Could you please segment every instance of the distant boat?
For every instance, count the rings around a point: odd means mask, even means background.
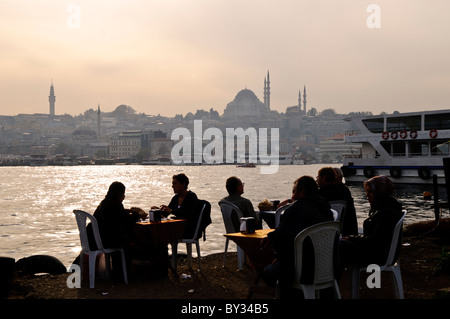
[[[254,168],[257,166],[253,163],[247,163],[243,164],[240,164],[235,167],[238,167],[250,168]]]
[[[449,157],[450,125],[450,109],[449,110],[435,111],[414,112],[365,117],[351,117],[352,129],[345,132],[345,143],[356,143],[353,154],[345,154],[342,169],[346,182],[362,182],[376,175],[385,175],[390,177],[394,183],[403,184],[432,184],[432,176],[436,174],[439,184],[445,184],[443,158]]]
[[[29,161],[29,166],[47,166],[48,162],[47,163],[47,159],[45,155],[31,155],[31,159]]]

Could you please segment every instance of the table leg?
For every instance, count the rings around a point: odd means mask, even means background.
[[[178,241],[174,241],[176,242],[171,242],[172,256],[172,262],[170,262],[168,261],[169,266],[173,273],[176,277],[179,277],[177,271],[177,249]]]

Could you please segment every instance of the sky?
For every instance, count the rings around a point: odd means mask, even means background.
[[[77,115],[100,104],[102,111],[111,112],[120,104],[130,105],[138,113],[169,116],[213,108],[221,114],[241,89],[250,89],[263,101],[264,78],[269,70],[271,85],[271,109],[284,112],[288,106],[297,105],[299,90],[307,89],[307,108],[332,109],[341,114],[368,110],[375,113],[398,111],[402,112],[445,109],[450,108],[450,1],[444,0],[137,0],[0,0],[0,115],[13,115],[24,113],[49,113],[48,98],[51,82],[55,89],[57,115],[68,114]]]

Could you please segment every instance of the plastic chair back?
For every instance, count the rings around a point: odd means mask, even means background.
[[[331,201],[329,202],[331,209],[333,209],[338,213],[338,217],[337,221],[343,222],[344,217],[347,206],[347,202],[342,200],[338,200],[336,201]]]
[[[300,280],[302,271],[303,247],[303,243],[306,238],[310,238],[313,246],[315,266],[314,277],[314,281],[313,285],[319,288],[325,284],[333,285],[335,280],[334,272],[335,248],[336,239],[339,233],[339,222],[332,221],[330,222],[325,222],[314,225],[300,232],[295,239],[295,275],[294,284],[300,284]]]
[[[200,204],[199,204],[201,208],[195,232],[194,233],[193,239],[197,239],[199,233],[202,220],[204,211],[209,204],[207,201],[203,200],[199,200]]]
[[[240,231],[239,227],[236,230],[236,225],[233,224],[232,215],[233,211],[236,212],[238,220],[239,220],[243,217],[243,213],[241,211],[237,206],[230,202],[223,200],[222,199],[219,203],[225,225],[226,233],[235,233]],[[237,249],[238,261],[238,268],[242,271],[245,260],[245,254],[243,250],[236,244]],[[225,268],[225,265],[227,254],[229,239],[230,238],[226,238],[225,245],[224,257],[224,261],[223,265]]]
[[[233,224],[232,218],[232,214],[234,210],[235,211],[237,215],[238,220],[240,220],[243,216],[243,214],[239,208],[235,205],[232,203],[223,200],[219,202],[219,206],[220,206],[224,222],[226,231],[228,233],[233,233],[238,232],[241,230],[235,228],[237,227]]]
[[[282,206],[277,209],[275,213],[275,229],[280,224],[281,218],[281,217],[285,211],[285,210],[289,208],[294,203],[290,203]]]
[[[93,215],[81,210],[74,210],[73,212],[75,215],[80,235],[81,246],[83,251],[89,251],[93,250],[89,247],[89,243],[87,231],[87,227],[88,225],[87,220],[89,220],[91,224],[96,245],[97,245],[97,250],[104,250],[100,235],[96,218]]]
[[[401,240],[402,234],[401,229],[402,231],[403,223],[404,219],[406,215],[406,210],[403,210],[403,214],[402,216],[397,223],[394,229],[392,240],[386,264],[385,266],[390,266],[394,264],[395,262],[395,257],[399,240]]]

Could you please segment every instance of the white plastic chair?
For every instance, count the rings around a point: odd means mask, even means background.
[[[114,252],[120,252],[121,254],[124,282],[128,284],[125,256],[123,248],[104,248],[101,239],[96,218],[92,215],[86,212],[79,210],[72,211],[75,215],[80,235],[81,246],[82,248],[80,255],[80,268],[83,272],[84,258],[85,254],[89,256],[89,274],[90,288],[95,288],[95,268],[97,255],[102,254],[105,256],[106,270],[108,277],[110,270],[110,254]],[[87,232],[87,219],[89,219],[92,226],[95,242],[97,246],[97,250],[90,250]]]
[[[337,212],[338,216],[337,221],[340,221],[342,225],[345,214],[345,213],[347,206],[347,202],[343,200],[337,200],[335,201],[331,201],[329,202],[331,209],[335,210]]]
[[[237,206],[232,203],[227,201],[221,200],[219,203],[221,210],[225,226],[226,233],[235,233],[240,231],[240,228],[236,229],[235,225],[233,224],[232,217],[232,212],[235,211],[237,215],[238,221],[243,217],[243,213],[241,211]],[[245,254],[243,250],[236,244],[237,249],[238,265],[238,269],[242,270],[245,259]],[[225,267],[228,246],[229,242],[228,236],[226,239],[224,257],[224,261],[223,266]]]
[[[333,215],[333,219],[334,221],[338,221],[339,223],[339,216],[338,212],[334,209],[330,208],[332,209],[330,209]]]
[[[333,221],[321,223],[308,227],[297,235],[294,242],[295,256],[295,270],[294,281],[292,287],[303,291],[305,299],[314,299],[319,296],[319,290],[330,287],[334,288],[335,294],[339,300],[341,297],[339,287],[335,278],[334,268],[335,260],[335,246],[339,233],[339,222]],[[306,238],[310,238],[313,246],[314,254],[314,264],[315,266],[313,280],[313,284],[303,284],[300,280],[302,275],[303,243]],[[277,288],[277,299],[279,296],[279,291]]]
[[[198,265],[198,269],[200,269],[200,260],[201,256],[200,254],[199,235],[200,227],[204,211],[210,203],[206,201],[201,200],[202,207],[199,215],[197,224],[195,232],[193,238],[187,239],[182,239],[177,242],[180,243],[186,243],[186,248],[188,257],[189,267],[192,268],[192,244],[196,244],[197,253]],[[172,248],[172,260],[173,268],[176,269],[177,257],[177,243]]]
[[[279,226],[281,220],[281,216],[284,212],[284,211],[290,207],[293,203],[289,203],[289,204],[284,205],[278,208],[275,213],[275,228]]]
[[[399,240],[401,240],[401,232],[403,225],[403,221],[406,214],[406,210],[403,210],[403,215],[397,223],[394,229],[393,235],[389,251],[386,263],[385,265],[380,266],[380,271],[390,272],[392,276],[392,281],[394,289],[394,295],[396,299],[404,299],[404,295],[402,279],[400,265],[399,261],[394,260]],[[362,267],[355,265],[352,268],[352,298],[357,299],[359,295],[359,290],[360,272],[365,271],[367,267]]]

